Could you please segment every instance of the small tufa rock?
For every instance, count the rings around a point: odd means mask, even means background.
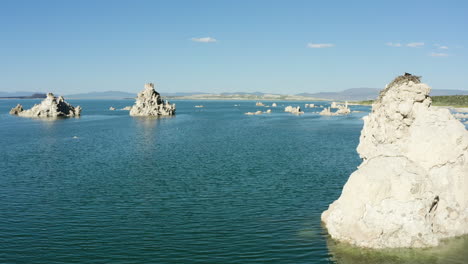
[[[305,112],[302,112],[300,106],[294,107],[290,106],[286,106],[284,111],[287,112],[289,112],[295,114],[302,114]]]
[[[170,104],[167,100],[163,101],[159,93],[155,91],[153,83],[147,83],[144,90],[139,93],[135,103],[130,112],[130,116],[167,116],[174,115],[176,108],[175,104]]]
[[[330,107],[326,108],[323,109],[320,113],[320,115],[328,116],[347,115],[351,113],[351,111],[348,106],[348,102],[346,100],[345,105],[337,104],[336,102],[332,102],[332,104]],[[335,112],[332,112],[331,109],[332,108],[337,108],[339,109]]]
[[[65,101],[62,96],[56,97],[51,93],[48,93],[46,98],[39,104],[34,105],[31,109],[23,110],[22,106],[19,104],[14,108],[10,110],[10,114],[25,117],[55,118],[58,117],[79,117],[81,113],[81,106],[74,107]]]

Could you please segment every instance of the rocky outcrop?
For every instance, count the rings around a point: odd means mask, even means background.
[[[21,104],[17,104],[17,106],[11,109],[9,113],[12,115],[17,115],[23,111],[23,108]]]
[[[135,103],[132,107],[130,111],[130,116],[167,116],[174,115],[176,108],[175,104],[170,104],[167,100],[165,101],[162,99],[159,93],[155,91],[153,83],[147,83],[144,90],[139,93]]]
[[[266,105],[261,102],[256,102],[256,106],[264,106]]]
[[[295,114],[302,114],[305,112],[302,112],[300,107],[298,106],[296,107],[288,106],[286,107],[285,108],[285,112],[289,112]]]
[[[115,111],[116,109],[117,108],[110,106],[112,107],[109,107],[110,112],[111,111]]]
[[[132,107],[133,106],[127,106],[125,107],[119,110],[126,111],[130,111]]]
[[[276,103],[272,103],[272,107],[277,107],[277,104]]]
[[[467,197],[468,179],[468,132],[460,121],[456,120],[447,109],[438,109],[431,107],[430,87],[420,82],[418,76],[407,75],[398,77],[383,90],[372,107],[372,111],[365,119],[357,150],[363,162],[349,178],[342,191],[341,195],[322,215],[322,220],[332,238],[359,246],[373,248],[428,247],[437,246],[442,239],[462,235],[468,233],[468,201]]]
[[[305,104],[305,108],[314,108],[315,106],[315,105],[311,103],[312,104]]]
[[[23,110],[23,107],[19,104],[14,108],[10,110],[10,114],[25,117],[53,118],[60,117],[76,117],[80,116],[81,112],[81,106],[74,107],[65,101],[62,96],[56,97],[51,93],[48,93],[46,98],[39,104],[34,105],[31,109]]]
[[[348,106],[348,104],[346,101],[345,105],[335,104],[335,107],[333,108],[337,108],[339,109],[335,112],[332,112],[331,109],[332,107],[324,108],[320,113],[320,115],[328,116],[347,115],[351,113],[351,111]],[[334,101],[333,103],[335,103]]]

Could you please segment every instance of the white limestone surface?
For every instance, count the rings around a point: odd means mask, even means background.
[[[132,107],[129,112],[130,116],[165,116],[174,115],[176,108],[175,104],[170,104],[167,100],[165,101],[162,99],[159,93],[155,91],[153,83],[147,83],[144,90],[139,93],[135,103]]]
[[[81,106],[74,107],[70,104],[66,102],[62,96],[56,97],[52,93],[48,93],[46,98],[39,104],[34,105],[31,109],[26,110],[19,104],[14,108],[10,110],[10,114],[25,117],[50,118],[65,117],[79,117],[81,114]]]
[[[372,107],[372,111],[365,119],[357,150],[363,161],[356,171],[352,173],[344,187],[341,195],[322,215],[322,221],[333,239],[350,243],[357,246],[372,248],[430,247],[437,246],[442,239],[468,234],[468,132],[463,124],[452,115],[449,110],[433,108],[429,97],[430,87],[420,82],[418,77],[410,75],[400,76],[384,89]]]

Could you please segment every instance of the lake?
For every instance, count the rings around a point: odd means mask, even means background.
[[[0,231],[0,263],[403,263],[466,263],[468,242],[465,237],[450,241],[450,250],[396,251],[375,252],[357,249],[332,242],[321,225],[320,214],[338,197],[345,182],[361,161],[356,151],[363,122],[361,118],[369,112],[370,106],[351,106],[352,110],[365,111],[347,116],[326,117],[316,114],[321,108],[305,109],[303,116],[283,112],[285,105],[302,105],[309,102],[278,102],[278,108],[255,107],[255,101],[173,101],[177,106],[177,116],[166,118],[133,118],[125,111],[108,111],[110,105],[119,109],[133,104],[133,100],[69,100],[71,104],[83,106],[82,117],[74,119],[40,120],[10,116],[7,112],[19,102],[27,109],[39,100],[0,100]],[[248,117],[244,112],[271,109],[274,113]],[[326,106],[330,102],[314,102]],[[194,108],[201,103],[205,108]]]

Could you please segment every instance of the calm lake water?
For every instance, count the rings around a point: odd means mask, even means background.
[[[323,117],[310,112],[322,109],[305,109],[306,114],[298,116],[283,112],[284,105],[303,105],[310,102],[279,102],[273,113],[259,116],[245,116],[244,112],[268,109],[256,106],[254,101],[177,101],[177,116],[170,118],[131,118],[126,111],[108,111],[109,106],[120,108],[133,104],[133,100],[68,100],[75,105],[80,105],[84,108],[82,118],[47,121],[10,116],[7,111],[20,102],[27,109],[38,100],[0,100],[0,263],[466,263],[468,243],[466,237],[453,240],[448,248],[420,251],[365,251],[332,242],[321,225],[320,215],[340,194],[342,185],[361,162],[356,152],[364,113],[356,113],[343,117]],[[368,106],[351,106],[352,110],[370,111]],[[202,103],[206,108],[193,108]]]

